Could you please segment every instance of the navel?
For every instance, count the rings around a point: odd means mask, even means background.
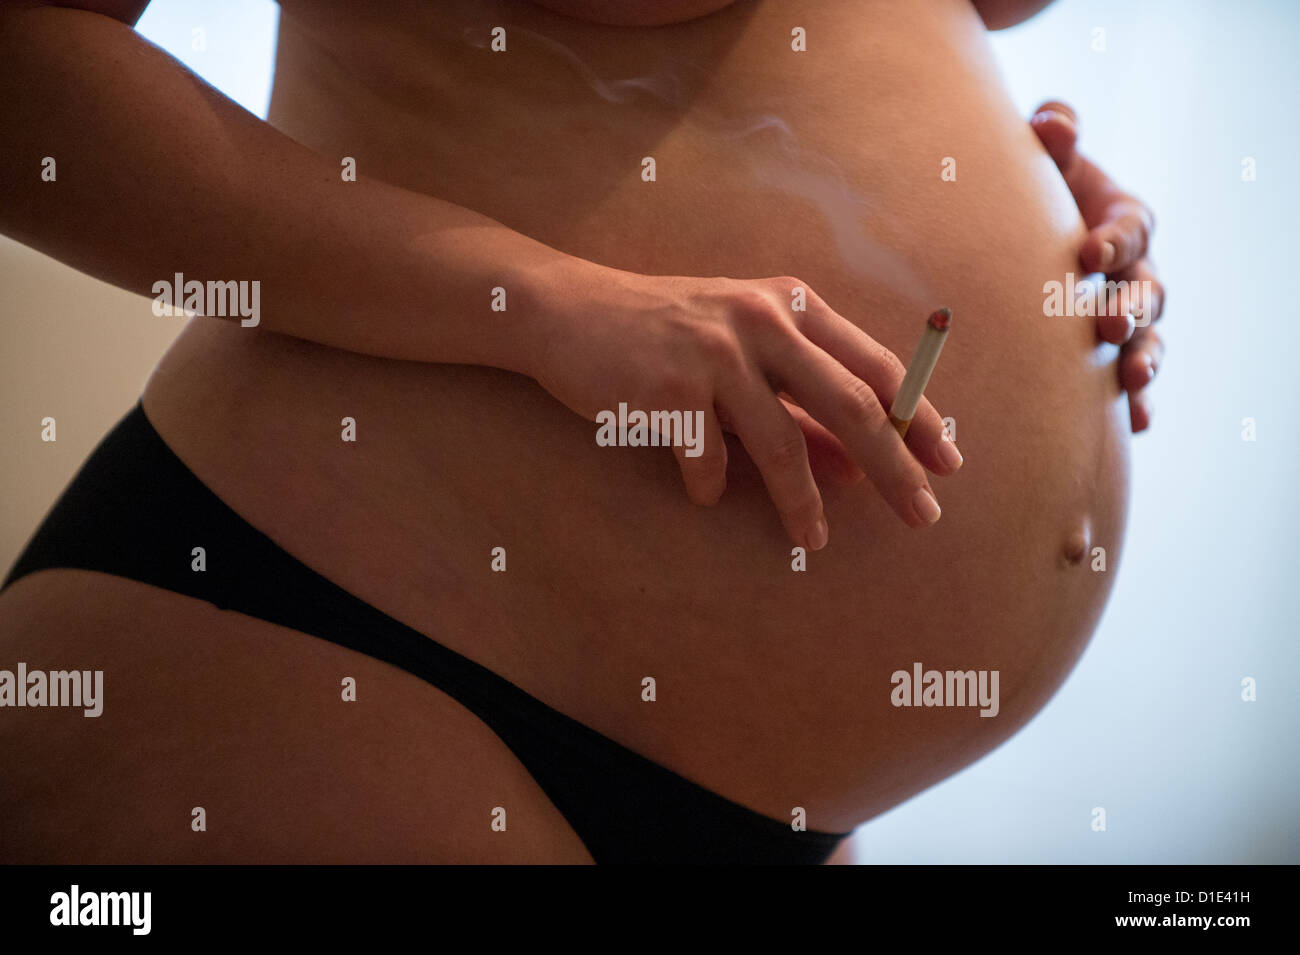
[[[1090,536],[1090,521],[1085,514],[1070,525],[1064,535],[1061,553],[1067,565],[1079,565],[1088,554],[1091,541]]]

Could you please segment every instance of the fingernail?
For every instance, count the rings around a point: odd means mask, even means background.
[[[1110,241],[1104,241],[1101,246],[1099,261],[1099,271],[1104,272],[1108,271],[1115,260],[1116,254],[1116,248]]]
[[[947,470],[957,470],[962,464],[964,459],[954,443],[945,437],[940,439],[937,456]]]
[[[808,545],[814,551],[822,549],[826,544],[828,540],[828,526],[824,517],[818,519],[810,531],[808,537]]]
[[[936,500],[926,488],[919,488],[914,495],[913,500],[914,509],[925,524],[930,525],[934,523],[939,519],[941,512],[940,508]]]
[[[1151,356],[1149,354],[1143,356],[1146,368],[1145,381],[1147,384],[1154,379],[1156,371],[1155,364]]]

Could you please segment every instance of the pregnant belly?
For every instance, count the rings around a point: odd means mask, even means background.
[[[1073,271],[1082,230],[1068,193],[990,73],[983,39],[967,7],[939,5],[892,45],[875,36],[875,59],[844,50],[839,72],[859,64],[865,91],[848,106],[830,75],[812,76],[759,104],[700,96],[685,120],[629,154],[653,153],[660,173],[653,182],[595,167],[556,180],[553,155],[540,140],[533,160],[548,176],[485,178],[448,163],[434,193],[473,206],[573,254],[650,274],[798,275],[844,315],[906,359],[931,308],[950,305],[955,326],[928,395],[953,424],[967,463],[954,478],[934,480],[944,517],[926,531],[907,530],[866,485],[824,488],[831,544],[802,562],[792,552],[756,472],[738,445],[730,446],[729,489],[715,509],[690,506],[666,450],[597,448],[594,429],[526,379],[486,369],[386,362],[201,319],[191,323],[145,390],[145,410],[174,449],[228,503],[301,560],[371,603],[507,677],[549,704],[720,793],[780,819],[802,805],[823,829],[849,828],[953,772],[1006,738],[1043,705],[1069,672],[1094,628],[1117,568],[1125,518],[1127,459],[1112,349],[1096,347],[1090,320],[1043,316],[1043,285]],[[975,671],[987,698],[977,707],[899,685],[925,671]],[[417,187],[418,130],[404,129],[406,152],[386,153],[390,178]],[[635,127],[595,113],[610,139],[585,162],[601,163]],[[577,215],[563,200],[582,181],[591,191]],[[342,441],[343,418],[355,420],[356,441]]]

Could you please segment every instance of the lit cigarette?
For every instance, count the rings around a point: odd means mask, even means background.
[[[905,436],[937,362],[951,324],[952,314],[950,309],[945,307],[937,310],[928,317],[925,329],[889,412],[889,418],[901,437]]]

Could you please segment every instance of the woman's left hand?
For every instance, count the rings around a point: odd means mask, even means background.
[[[1145,430],[1151,422],[1151,407],[1143,389],[1152,381],[1163,358],[1164,345],[1153,325],[1163,311],[1165,293],[1147,256],[1148,243],[1155,224],[1151,212],[1142,202],[1121,190],[1106,174],[1077,151],[1077,117],[1069,105],[1050,100],[1039,107],[1029,123],[1055,162],[1073,196],[1089,232],[1080,251],[1080,264],[1091,272],[1103,272],[1109,281],[1132,283],[1150,282],[1150,303],[1140,301],[1140,297],[1127,297],[1127,308],[1122,300],[1116,314],[1098,316],[1098,334],[1103,340],[1121,345],[1119,366],[1120,385],[1128,394],[1133,433]]]

